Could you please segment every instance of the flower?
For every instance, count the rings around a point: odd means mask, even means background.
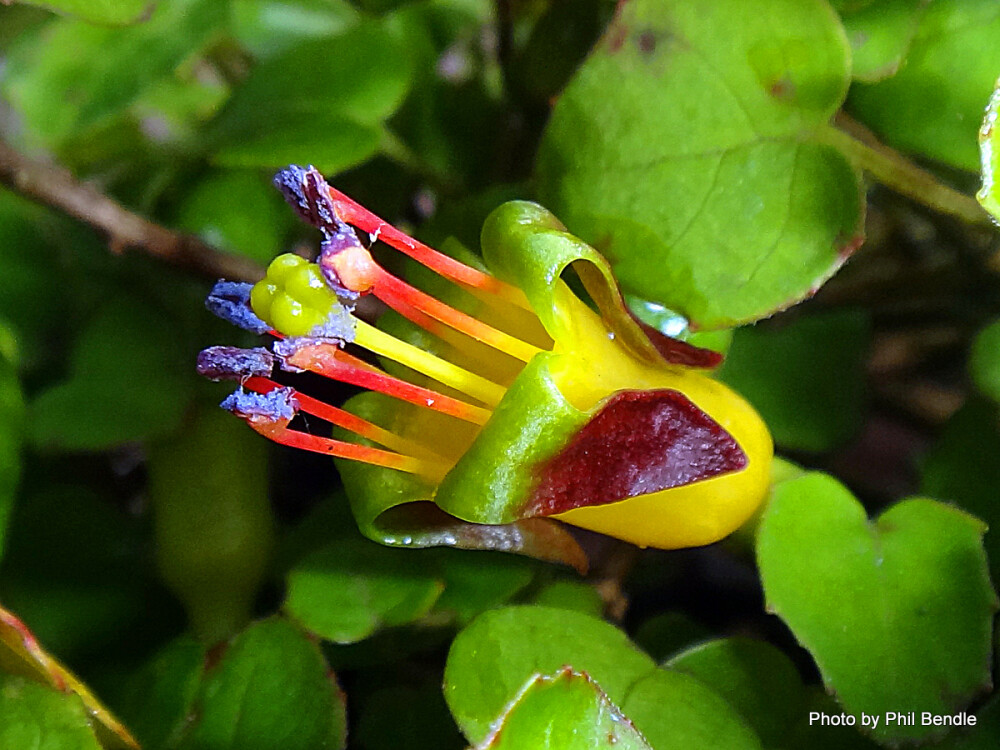
[[[209,297],[207,307],[242,327],[277,338],[271,350],[213,347],[200,354],[199,370],[208,377],[237,379],[242,386],[222,404],[275,442],[335,456],[361,531],[383,543],[419,546],[438,544],[506,549],[582,565],[580,549],[558,521],[608,534],[642,546],[677,548],[716,542],[743,524],[761,503],[769,483],[772,442],[763,421],[741,397],[705,373],[722,359],[716,354],[663,336],[631,318],[604,258],[566,230],[551,213],[531,202],[509,202],[488,217],[481,236],[485,265],[455,242],[447,256],[402,233],[327,184],[314,168],[288,167],[274,181],[302,217],[322,231],[323,240],[316,264],[289,253],[272,261],[265,279],[253,286],[219,282]],[[338,409],[273,380],[274,369],[294,372],[307,371],[367,389]],[[374,260],[369,248],[378,240],[410,256],[412,286]],[[363,295],[374,295],[391,309],[375,326],[351,314],[354,303]],[[333,438],[290,427],[299,413],[332,423]],[[562,277],[571,265],[592,305],[584,301]],[[347,347],[366,349],[383,363],[378,367],[349,352]]]

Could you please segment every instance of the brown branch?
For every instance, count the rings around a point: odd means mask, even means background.
[[[67,170],[28,158],[0,140],[0,183],[25,196],[69,215],[106,234],[112,252],[119,253],[128,248],[137,248],[161,260],[211,277],[254,282],[263,276],[264,270],[251,260],[222,252],[194,236],[173,231],[132,212],[94,188],[78,180]]]

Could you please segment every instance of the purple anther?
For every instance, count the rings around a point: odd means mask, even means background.
[[[254,314],[250,306],[250,295],[253,285],[249,283],[220,280],[215,285],[206,299],[206,308],[219,317],[239,327],[257,334],[267,333],[271,330],[270,326]]]
[[[274,354],[262,347],[248,349],[226,346],[212,346],[200,352],[197,359],[197,373],[214,381],[227,380],[243,381],[252,376],[266,377],[270,375],[274,365]]]
[[[334,205],[329,195],[329,186],[322,174],[313,165],[306,168],[296,165],[292,165],[278,172],[273,181],[286,200],[299,214],[302,219],[326,233],[336,230],[343,223],[336,214]]]
[[[274,422],[289,421],[297,414],[298,405],[294,398],[295,392],[293,388],[281,387],[264,394],[238,390],[229,395],[219,406],[244,419],[256,418]]]

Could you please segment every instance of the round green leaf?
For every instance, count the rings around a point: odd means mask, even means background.
[[[765,642],[742,638],[729,638],[710,641],[693,647],[673,657],[665,666],[693,676],[723,697],[759,735],[766,747],[779,747],[791,724],[800,717],[804,709],[804,685],[794,665],[781,651]]]
[[[621,707],[656,750],[687,750],[691,748],[726,748],[730,750],[761,750],[760,740],[740,715],[717,693],[690,675],[667,669],[658,669],[637,681],[630,689]]]
[[[212,174],[188,193],[181,207],[178,224],[182,228],[201,235],[205,240],[217,247],[247,256],[265,264],[281,251],[286,232],[290,227],[290,215],[279,194],[259,172],[233,170]]]
[[[861,236],[862,203],[858,173],[838,150],[822,144],[819,135],[843,100],[850,76],[848,44],[837,18],[825,2],[794,0],[692,2],[634,0],[623,4],[604,37],[559,98],[540,148],[537,167],[541,197],[575,233],[581,235],[609,258],[626,291],[657,302],[690,318],[699,327],[716,328],[764,317],[810,294],[839,267]]]
[[[338,749],[344,747],[346,724],[343,698],[317,644],[288,621],[272,619],[251,626],[233,640],[220,661],[205,677],[194,711],[196,718],[194,726],[180,746],[186,750],[269,750],[280,747],[284,750]]]
[[[953,714],[963,709],[989,683],[992,621],[998,603],[990,582],[982,545],[983,523],[953,507],[924,498],[899,502],[870,524],[862,506],[841,484],[822,474],[811,474],[778,485],[764,514],[758,534],[758,563],[769,609],[780,616],[816,660],[828,688],[836,693],[846,712],[876,714],[899,710]],[[941,730],[925,726],[902,727],[880,725],[873,733],[881,740],[919,739]]]
[[[936,0],[927,6],[903,66],[896,75],[872,85],[859,84],[851,89],[849,110],[892,146],[917,153],[968,170],[976,170],[979,162],[976,144],[976,134],[1000,68],[1000,47],[994,43],[1000,33],[1000,6],[992,0]]]
[[[520,750],[527,748],[542,750],[589,750],[599,748],[615,748],[619,750],[652,750],[631,723],[587,675],[574,672],[568,668],[550,677],[537,675],[529,681],[521,692],[494,723],[491,734],[478,746],[476,750]]]
[[[380,144],[382,122],[397,110],[410,87],[411,69],[405,49],[377,22],[364,22],[335,37],[305,41],[258,64],[236,92],[214,125],[212,136],[216,162],[230,166],[279,166],[294,162],[311,163],[329,173],[357,165],[374,154]]]
[[[82,702],[77,696],[60,693],[53,689],[22,678],[0,675],[0,748],[38,748],[42,750],[102,750],[89,724],[86,710]]]
[[[425,615],[432,607],[444,588],[443,582],[435,576],[414,567],[413,560],[408,552],[386,548],[372,542],[345,538],[309,555],[292,569],[288,577],[288,591],[285,607],[288,613],[308,629],[326,639],[338,643],[351,643],[364,639],[383,627],[405,624]]]
[[[621,631],[598,619],[573,611],[533,606],[494,609],[478,617],[456,637],[449,652],[445,670],[444,694],[455,720],[470,742],[481,742],[488,736],[492,722],[517,695],[527,681],[537,674],[551,674],[567,666],[587,674],[598,683],[613,703],[621,701],[635,680],[655,669],[654,662],[634,646]]]
[[[582,581],[568,580],[556,580],[543,587],[535,596],[534,601],[537,605],[577,611],[596,617],[601,617],[605,608],[604,600],[594,586]]]
[[[188,636],[179,638],[166,646],[130,678],[119,708],[120,715],[143,745],[154,748],[169,747],[183,732],[192,719],[192,707],[198,692],[204,669],[206,651],[205,646]]]
[[[895,74],[904,60],[915,35],[923,10],[928,4],[927,0],[882,0],[859,7],[855,4],[841,14],[852,50],[852,71],[854,79],[866,82],[875,82]]]
[[[789,449],[819,452],[829,450],[846,441],[859,429],[863,418],[865,373],[864,364],[869,337],[867,317],[857,312],[839,312],[796,319],[781,327],[750,327],[737,329],[719,377],[749,400],[765,420],[779,446]]]

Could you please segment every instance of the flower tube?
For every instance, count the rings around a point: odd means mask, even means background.
[[[643,546],[669,549],[714,543],[747,521],[763,499],[769,483],[772,442],[763,421],[741,397],[706,374],[722,360],[717,354],[665,337],[634,320],[625,308],[607,262],[595,250],[567,232],[553,215],[536,204],[516,201],[499,206],[487,220],[482,233],[483,262],[456,244],[447,256],[402,233],[327,184],[317,170],[290,166],[274,179],[288,201],[324,235],[316,264],[290,254],[275,259],[264,280],[251,287],[220,282],[209,297],[208,307],[245,328],[276,337],[272,350],[214,347],[202,353],[198,368],[209,377],[238,379],[241,388],[222,404],[275,442],[335,456],[358,524],[367,536],[387,544],[426,546],[438,544],[504,549],[583,566],[582,552],[560,523],[591,529]],[[307,371],[366,389],[339,408],[319,401],[275,381],[274,370]],[[410,284],[385,270],[369,250],[379,240],[410,257]],[[391,309],[374,326],[351,315],[352,304],[362,295],[374,295]],[[299,413],[333,424],[331,438],[294,428]],[[566,281],[570,269],[575,272],[587,302]]]

